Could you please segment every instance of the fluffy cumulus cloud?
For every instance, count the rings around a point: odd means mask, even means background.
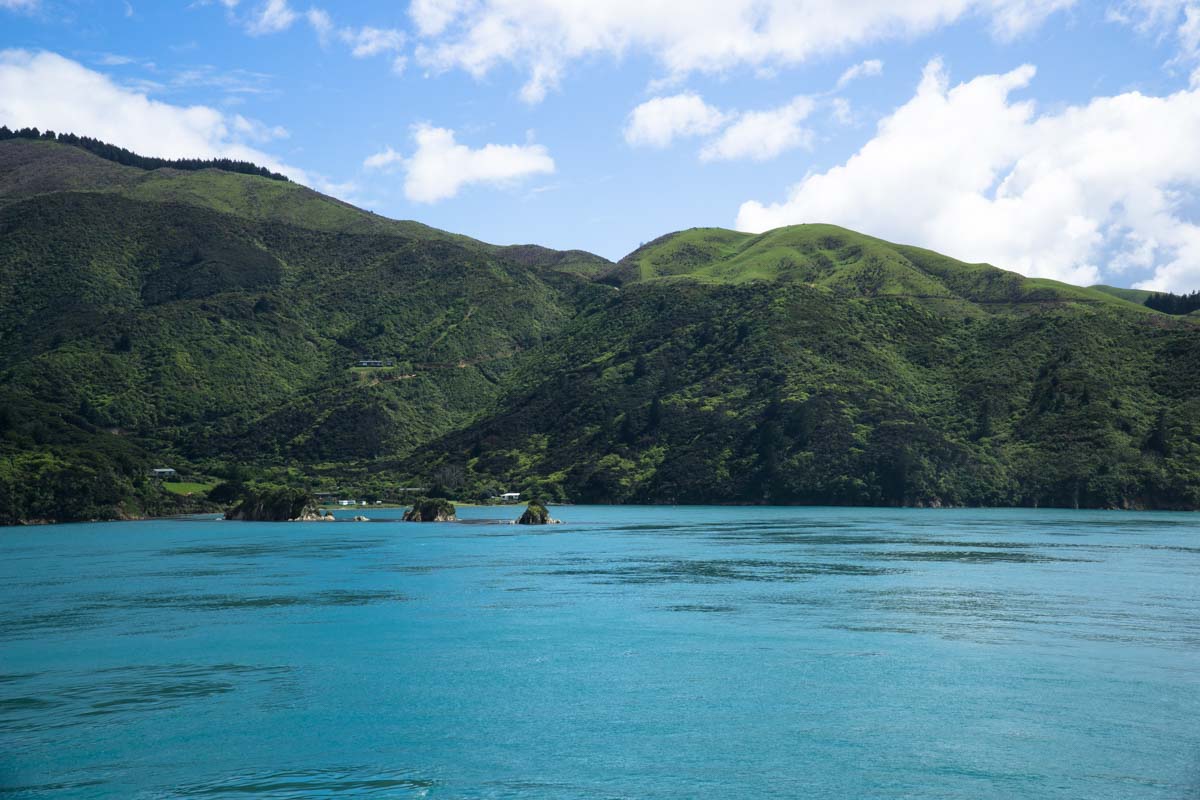
[[[402,168],[405,174],[404,189],[406,197],[415,202],[433,203],[453,197],[465,187],[474,184],[505,185],[533,175],[554,173],[555,165],[545,147],[537,144],[517,145],[488,144],[481,148],[473,149],[456,141],[456,133],[452,130],[423,124],[413,127],[415,152],[408,158],[389,147],[365,160],[364,166],[369,169]]]
[[[1200,90],[1187,90],[1159,98],[1131,92],[1039,115],[1034,103],[1012,98],[1035,78],[1032,65],[952,86],[941,63],[929,63],[914,97],[881,122],[875,136],[844,164],[803,178],[781,203],[744,202],[736,219],[739,230],[756,231],[802,222],[832,222],[895,240],[923,245],[969,261],[985,261],[1026,274],[1086,284],[1129,268],[1154,271],[1140,286],[1159,290],[1193,288],[1200,282],[1200,229],[1188,213],[1200,180]]]
[[[701,97],[693,93],[682,93],[674,96],[654,98],[639,105],[630,114],[624,132],[625,141],[632,146],[667,147],[677,138],[701,135],[711,133],[725,123],[727,115],[716,108],[705,103]]]
[[[972,15],[986,19],[997,36],[1006,39],[1032,28],[1054,12],[1073,5],[1077,0],[876,0],[848,3],[841,0],[691,0],[683,12],[677,0],[607,0],[598,3],[579,0],[412,0],[409,13],[423,41],[416,53],[418,61],[432,69],[459,68],[479,77],[500,64],[514,64],[528,75],[521,93],[524,100],[535,103],[558,84],[567,66],[574,60],[598,54],[618,56],[638,49],[656,58],[668,76],[678,78],[693,72],[717,72],[740,66],[767,68],[799,64],[816,56],[837,53],[875,41],[924,33]]]
[[[760,161],[769,160],[788,150],[798,147],[811,147],[813,133],[800,124],[811,113],[815,105],[812,99],[807,97],[799,97],[787,104],[775,109],[743,113],[717,137],[704,146],[699,157],[705,161],[746,159]]]
[[[321,180],[285,163],[252,146],[288,136],[286,130],[237,115],[227,115],[206,105],[180,106],[153,100],[143,93],[118,85],[106,76],[53,53],[3,49],[0,53],[0,122],[12,128],[31,127],[87,135],[125,147],[143,155],[171,158],[195,157],[204,158],[226,157],[251,161],[288,175],[298,181],[323,187]]]
[[[800,124],[812,111],[816,103],[810,98],[801,96],[778,108],[748,112],[724,111],[708,104],[699,95],[689,92],[667,97],[654,98],[639,105],[630,113],[624,132],[625,141],[632,146],[664,148],[679,138],[705,136],[710,137],[700,151],[701,160],[708,161],[748,159],[762,161],[771,159],[790,149],[812,145],[813,132]]]

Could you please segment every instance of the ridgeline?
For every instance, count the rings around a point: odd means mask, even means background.
[[[917,505],[1024,505],[1136,508],[1200,508],[1200,319],[1154,310],[1141,293],[1036,280],[819,224],[753,234],[697,228],[660,238],[614,264],[588,253],[528,246],[498,247],[415,223],[385,219],[286,181],[224,169],[120,164],[58,139],[18,137],[0,141],[0,522],[108,518],[185,511],[198,503],[150,475],[152,467],[171,467],[198,487],[224,481],[398,500],[401,487],[443,485],[457,497],[483,497],[509,488],[556,501]]]

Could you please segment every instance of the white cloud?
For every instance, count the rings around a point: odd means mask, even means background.
[[[366,26],[356,29],[347,27],[337,28],[328,12],[323,9],[312,7],[303,15],[316,34],[322,47],[327,47],[334,36],[350,48],[352,56],[356,58],[366,58],[387,53],[395,54],[392,59],[392,69],[397,75],[404,71],[408,59],[399,53],[406,41],[404,32],[394,29],[385,29]]]
[[[839,90],[860,77],[871,77],[881,75],[883,70],[883,61],[876,59],[871,59],[854,65],[844,71],[837,82],[836,86]]]
[[[708,134],[718,129],[727,119],[727,115],[716,108],[705,103],[701,97],[693,93],[683,93],[674,96],[654,98],[639,105],[630,114],[624,132],[625,141],[632,146],[666,147],[677,138]]]
[[[231,120],[232,128],[238,135],[255,142],[264,143],[279,139],[285,139],[290,137],[290,132],[282,126],[269,126],[257,120],[247,118],[241,115],[234,115]]]
[[[806,97],[798,97],[789,103],[776,109],[743,113],[716,138],[704,146],[699,156],[704,161],[746,159],[761,161],[769,160],[788,150],[798,147],[811,147],[813,136],[811,131],[801,126],[801,122],[811,113],[815,105],[813,99]]]
[[[283,173],[300,182],[322,185],[319,178],[286,164],[246,143],[286,137],[287,131],[236,115],[228,116],[208,106],[180,106],[149,99],[145,94],[117,84],[106,76],[53,53],[3,49],[0,53],[0,122],[13,128],[34,127],[89,136],[122,146],[143,155],[170,158],[208,158],[225,157],[250,161]]]
[[[405,160],[404,156],[388,145],[385,150],[370,156],[364,161],[364,167],[371,169],[382,169],[390,166],[394,164],[402,164]]]
[[[811,98],[801,96],[778,108],[748,112],[725,111],[708,104],[699,95],[689,92],[666,97],[654,98],[639,105],[629,115],[624,132],[625,141],[632,146],[664,148],[679,138],[705,136],[710,137],[699,153],[701,161],[748,159],[762,161],[772,159],[788,149],[811,146],[813,133],[799,124],[812,112],[815,104]]]
[[[390,147],[365,159],[364,166],[370,169],[380,169],[399,164],[406,173],[404,188],[406,196],[414,202],[432,203],[453,197],[464,187],[473,184],[505,185],[531,175],[553,173],[556,165],[543,145],[505,145],[489,144],[476,150],[456,142],[455,131],[423,124],[413,127],[413,137],[417,146],[413,155],[407,158]]]
[[[979,5],[978,10],[989,15],[993,35],[1000,40],[1011,40],[1038,26],[1048,17],[1055,13],[1076,6],[1075,0],[990,0]]]
[[[844,98],[836,97],[831,100],[832,115],[835,121],[842,125],[848,126],[854,123],[854,113],[853,108],[850,102]]]
[[[367,26],[357,30],[345,29],[340,32],[341,39],[352,48],[352,55],[357,58],[365,58],[392,51],[397,51],[403,47],[405,40],[404,34],[398,30],[390,29],[381,29]]]
[[[1169,34],[1173,35],[1178,45],[1178,53],[1171,66],[1200,62],[1200,0],[1122,0],[1109,8],[1109,20],[1132,26],[1141,33],[1161,38]]]
[[[412,0],[410,7],[410,15],[423,35],[430,36],[440,34],[462,13],[472,6],[471,0]]]
[[[305,14],[305,18],[316,34],[322,46],[326,46],[334,30],[334,24],[329,14],[324,10],[317,8],[310,8]]]
[[[800,222],[832,222],[897,241],[922,245],[970,261],[985,261],[1026,274],[1087,284],[1100,280],[1106,260],[1116,269],[1155,267],[1154,275],[1138,285],[1158,289],[1195,288],[1200,282],[1200,228],[1185,210],[1200,184],[1200,91],[1190,90],[1159,98],[1132,92],[1039,115],[1033,103],[1009,99],[1032,81],[1036,70],[1028,65],[1001,75],[985,75],[951,88],[941,63],[929,64],[914,98],[879,123],[876,135],[843,165],[807,176],[791,188],[785,201],[767,205],[752,200],[740,206],[737,228],[753,232]]]
[[[0,0],[0,9],[13,10],[18,11],[31,10],[39,6],[39,0]]]
[[[537,102],[557,86],[570,62],[600,53],[618,57],[630,51],[649,53],[670,77],[678,78],[693,72],[715,73],[741,66],[759,69],[799,64],[814,57],[838,53],[868,43],[926,33],[973,14],[988,20],[996,36],[1007,39],[1037,25],[1049,15],[1074,4],[1076,0],[875,0],[851,3],[840,0],[691,0],[683,10],[677,0],[607,0],[593,3],[576,0],[413,0],[409,13],[424,42],[417,50],[417,61],[434,70],[460,68],[479,78],[500,64],[513,64],[528,75],[520,96],[528,102]]]
[[[266,0],[247,24],[247,31],[253,35],[262,35],[280,32],[287,29],[294,23],[298,16],[289,6],[287,0]],[[232,8],[233,3],[225,3]]]

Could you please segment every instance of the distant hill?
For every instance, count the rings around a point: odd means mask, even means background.
[[[252,481],[389,498],[399,487],[440,485],[462,497],[509,489],[576,501],[657,502],[1039,505],[1200,508],[1200,337],[1196,319],[1163,315],[1110,291],[1036,280],[820,224],[753,234],[697,228],[661,237],[614,264],[588,252],[487,244],[413,222],[384,219],[290,182],[231,171],[128,167],[56,141],[11,139],[0,146],[0,522],[154,514],[187,506],[147,475],[151,467],[170,466],[194,484]]]
[[[78,148],[115,163],[147,170],[166,168],[189,171],[207,169],[214,169],[269,178],[274,180],[287,181],[288,177],[252,163],[224,158],[208,159],[168,159],[142,156],[124,148],[92,138],[71,133],[58,133],[30,128],[11,130],[6,126],[0,126],[0,141],[15,139],[36,140],[54,142]]]
[[[1095,285],[1089,288],[1144,306],[1145,301],[1154,295],[1154,292],[1143,290],[1102,285]]]

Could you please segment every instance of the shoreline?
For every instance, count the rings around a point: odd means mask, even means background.
[[[547,507],[609,507],[654,509],[671,508],[836,509],[888,510],[905,512],[998,511],[1006,510],[1092,512],[1146,514],[1200,514],[1200,508],[1129,508],[1050,506],[937,506],[832,505],[828,504],[678,503],[548,503]],[[105,523],[160,521],[162,520],[203,521],[211,516],[224,522],[224,511],[207,511],[193,514],[129,515],[111,518],[97,518],[73,520],[58,520],[41,518],[1,524],[0,528],[16,528]],[[394,510],[408,508],[408,505],[379,505],[381,506],[331,507],[320,506],[322,510],[355,512],[359,514],[373,508]],[[469,503],[453,503],[464,508],[522,508],[524,503],[500,505]],[[352,522],[352,519],[338,519],[337,522]],[[371,522],[385,522],[394,520],[367,520]],[[228,520],[239,523],[248,520]],[[284,520],[294,522],[305,520]]]

